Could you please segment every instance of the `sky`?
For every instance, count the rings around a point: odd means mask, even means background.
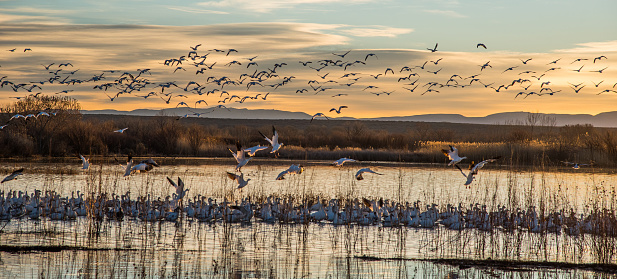
[[[219,105],[236,108],[300,111],[313,115],[320,112],[332,117],[381,117],[441,113],[477,116],[513,111],[552,113],[591,114],[617,110],[617,64],[617,19],[612,14],[617,8],[616,1],[471,1],[271,0],[257,1],[235,0],[201,1],[0,1],[0,77],[5,84],[0,90],[0,99],[3,105],[30,94],[64,94],[76,98],[86,110],[111,109],[121,110],[170,108],[180,106],[215,109]],[[339,115],[329,109],[347,106]],[[197,44],[197,60],[191,51]],[[162,87],[172,82],[178,86]]]

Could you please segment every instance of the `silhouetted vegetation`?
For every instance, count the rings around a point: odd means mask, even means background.
[[[29,96],[4,107],[0,119],[9,124],[0,133],[0,156],[73,156],[78,153],[92,155],[128,154],[158,156],[183,156],[222,157],[230,155],[228,150],[239,140],[246,147],[261,144],[268,144],[257,131],[268,133],[275,124],[285,145],[279,157],[301,159],[337,159],[344,156],[365,160],[420,162],[441,162],[445,160],[440,150],[450,144],[458,146],[461,154],[473,159],[480,159],[501,155],[521,164],[532,164],[540,161],[558,163],[562,161],[593,162],[607,166],[614,166],[617,158],[617,130],[607,128],[597,128],[590,125],[568,125],[556,128],[554,120],[530,114],[529,119],[508,125],[485,125],[438,123],[382,121],[316,121],[312,124],[307,120],[242,120],[195,118],[180,118],[163,114],[151,117],[98,115],[86,117],[79,112],[80,106],[76,100],[69,97],[49,96],[34,97]],[[8,120],[16,114],[33,116]],[[114,133],[114,129],[129,128],[125,133]],[[256,156],[271,156],[267,151]],[[37,116],[41,111],[50,114]]]

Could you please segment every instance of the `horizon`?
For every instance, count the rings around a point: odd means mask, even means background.
[[[119,12],[93,3],[83,3],[74,7],[63,0],[50,7],[41,1],[31,1],[28,8],[21,2],[6,1],[0,10],[3,39],[0,43],[0,77],[5,81],[27,85],[16,89],[6,84],[0,91],[4,105],[30,94],[65,94],[77,99],[84,110],[105,110],[163,109],[183,106],[211,108],[221,104],[231,108],[290,110],[310,114],[323,113],[330,117],[372,118],[432,114],[459,114],[468,117],[480,117],[501,112],[524,111],[552,114],[596,114],[614,110],[617,97],[617,36],[595,28],[596,24],[617,21],[608,15],[617,5],[610,1],[595,1],[594,13],[585,13],[592,5],[573,1],[571,6],[531,2],[488,6],[477,0],[464,5],[457,1],[408,3],[392,1],[380,6],[371,1],[356,1],[348,5],[334,1],[306,1],[283,3],[268,1],[255,5],[243,0],[194,2],[197,8],[178,7],[154,0],[151,9],[142,10],[139,1],[126,1],[126,9]],[[122,79],[124,71],[136,77],[141,69],[151,69],[140,76],[149,82],[143,87],[127,89],[127,83],[117,82],[107,90],[93,88]],[[274,69],[279,77],[244,77],[258,71],[271,71],[278,62],[288,64]],[[533,13],[547,18],[535,18],[530,22],[519,21],[516,12],[528,9]],[[339,20],[326,15],[350,12],[365,16],[366,22],[361,24],[350,14]],[[228,77],[240,84],[214,85],[208,77]],[[199,45],[196,55],[205,57],[205,61],[189,59],[191,48]],[[164,65],[166,59],[179,59],[184,56],[184,64]],[[408,11],[419,17],[407,20],[400,11]],[[336,63],[325,62],[325,70],[318,62],[323,59],[342,60]],[[159,85],[174,81],[179,86],[165,89]],[[567,17],[577,15],[586,19],[574,23]],[[226,96],[239,96],[231,102],[220,103]],[[338,114],[329,111],[340,106],[348,106]],[[535,26],[550,26],[550,40],[546,30]],[[289,12],[290,18],[281,17],[280,11]],[[199,93],[191,81],[197,82],[201,88]],[[515,19],[521,26],[506,24]],[[363,61],[346,67],[341,66],[354,61]],[[91,17],[84,16],[86,11],[94,11]],[[297,61],[312,62],[305,67]],[[437,44],[437,52],[428,51]],[[63,62],[73,66],[58,67]],[[215,89],[215,94],[202,94]],[[145,97],[151,91],[157,95]],[[171,92],[171,98],[161,95]],[[267,100],[260,99],[269,92]],[[431,20],[439,23],[426,25]]]

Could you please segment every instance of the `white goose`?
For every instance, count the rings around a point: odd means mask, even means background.
[[[89,160],[89,158],[86,159],[85,157],[80,154],[79,155],[79,156],[82,161],[82,168],[80,169],[84,170],[88,170],[90,165]]]
[[[269,153],[276,153],[283,145],[283,143],[279,143],[278,141],[279,139],[279,135],[274,126],[272,126],[273,130],[273,135],[272,139],[269,138],[259,131],[258,131],[272,146],[272,151]]]
[[[332,163],[333,165],[341,167],[344,163],[349,162],[356,162],[356,160],[347,158],[341,158],[337,160]]]
[[[244,178],[244,174],[242,173],[239,175],[229,172],[227,172],[227,176],[232,180],[236,181],[238,185],[237,188],[237,189],[241,189],[246,186],[251,179],[250,178],[245,180]]]
[[[287,174],[300,174],[304,171],[304,167],[302,165],[298,165],[292,164],[289,168],[282,172],[277,176],[276,180],[281,180],[286,179],[283,177]]]
[[[240,171],[242,167],[246,165],[252,158],[247,158],[246,156],[245,149],[243,149],[241,144],[238,141],[236,144],[237,150],[238,151],[234,152],[230,149],[228,149],[232,154],[238,163],[236,167],[236,171]]]
[[[359,170],[358,171],[355,176],[357,180],[363,180],[363,173],[370,173],[380,175],[384,175],[380,173],[378,173],[374,171],[369,168],[363,168]]]
[[[450,149],[442,149],[442,151],[446,157],[447,156],[451,161],[448,164],[448,166],[455,165],[462,161],[462,160],[468,158],[466,157],[460,157],[458,154],[458,150],[457,148],[452,146],[453,145],[449,145]]]
[[[267,149],[269,147],[265,146],[264,146],[259,145],[244,149],[245,153],[246,151],[248,155],[252,157],[253,156],[257,153],[256,152]]]
[[[473,181],[478,172],[478,170],[482,168],[485,164],[492,162],[494,162],[501,158],[501,156],[500,156],[493,158],[482,161],[476,164],[473,163],[473,160],[469,167],[470,172],[466,175],[458,165],[455,165],[467,179],[467,180],[464,185],[466,186],[470,185]]]

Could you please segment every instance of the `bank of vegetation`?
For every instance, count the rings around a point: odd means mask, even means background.
[[[311,123],[307,120],[237,120],[198,118],[194,117],[182,118],[162,114],[154,117],[87,115],[80,114],[80,104],[70,97],[52,96],[35,97],[31,96],[16,101],[1,108],[0,121],[7,124],[0,132],[0,157],[12,157],[46,156],[59,157],[81,154],[106,156],[111,155],[224,157],[230,156],[228,148],[234,148],[236,140],[247,146],[268,144],[257,131],[270,135],[274,124],[280,134],[280,140],[285,144],[278,157],[296,159],[322,159],[327,160],[349,157],[361,160],[415,162],[443,162],[445,158],[440,150],[454,144],[459,148],[461,155],[477,160],[499,155],[517,164],[560,164],[560,160],[614,167],[617,162],[617,129],[599,128],[588,125],[569,125],[557,127],[554,120],[545,115],[532,113],[526,120],[502,125],[483,125],[440,123],[396,122],[392,121],[324,120]],[[114,130],[129,127],[125,133],[115,133]],[[17,114],[34,117],[10,119]],[[256,156],[272,156],[267,151]],[[41,111],[50,114],[36,117]]]

